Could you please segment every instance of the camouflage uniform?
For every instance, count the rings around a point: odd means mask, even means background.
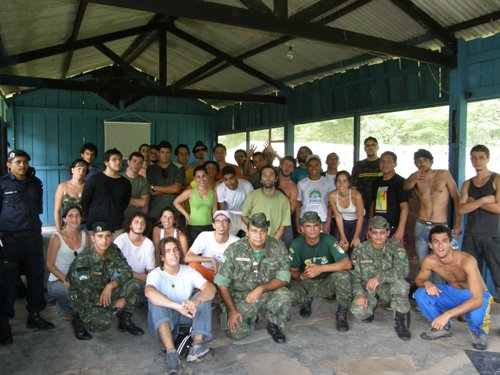
[[[377,296],[380,300],[392,303],[391,307],[395,312],[406,313],[410,310],[410,306],[408,298],[409,284],[405,279],[409,271],[409,265],[407,256],[404,248],[399,242],[388,238],[383,248],[378,255],[376,249],[374,249],[370,240],[364,242],[354,249],[352,257],[353,268],[352,272],[352,288],[354,299],[359,296],[364,295],[368,298],[368,308],[358,305],[353,301],[351,308],[352,314],[359,319],[365,319],[371,316],[378,303]],[[368,291],[365,286],[369,280],[376,277],[380,284],[377,288],[375,292]]]
[[[229,332],[232,338],[236,340],[246,337],[254,331],[254,326],[257,315],[260,308],[267,310],[266,318],[271,322],[282,328],[287,320],[289,310],[291,306],[291,293],[286,287],[279,288],[273,291],[263,293],[255,304],[249,304],[245,302],[246,297],[253,289],[274,279],[278,279],[288,283],[290,279],[287,250],[282,242],[268,236],[264,246],[260,253],[260,260],[256,261],[253,257],[253,251],[249,244],[247,236],[229,246],[225,253],[226,258],[214,279],[214,283],[220,286],[229,288],[234,304],[243,317],[240,327],[236,332]]]
[[[133,273],[124,256],[115,244],[110,244],[105,253],[106,258],[102,260],[93,246],[81,252],[71,265],[66,278],[70,285],[70,289],[68,293],[68,302],[71,308],[79,317],[84,326],[91,331],[104,331],[112,324],[116,301],[121,298],[125,298],[127,302],[124,312],[132,312],[138,301],[143,285],[140,280],[133,278]],[[107,307],[101,307],[100,302],[100,296],[103,289],[110,281],[116,281],[119,285],[112,290],[111,304]]]
[[[347,307],[350,303],[352,298],[351,291],[351,283],[349,271],[338,272],[322,273],[315,278],[298,281],[292,280],[289,287],[292,293],[292,305],[303,305],[311,301],[313,297],[330,297],[336,293],[338,303]],[[290,266],[294,268],[298,268],[300,272],[304,272],[305,266],[309,262],[316,264],[329,264],[337,262],[347,257],[344,251],[339,245],[337,240],[332,236],[327,234],[321,233],[320,242],[314,246],[308,246],[303,235],[293,241],[289,250],[291,263]]]

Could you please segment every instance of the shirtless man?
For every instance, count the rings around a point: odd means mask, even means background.
[[[278,182],[278,187],[287,197],[290,203],[291,221],[294,224],[294,212],[297,204],[297,200],[298,190],[296,184],[292,181],[291,176],[295,169],[296,164],[296,160],[291,156],[284,156],[280,161],[279,177]],[[285,232],[283,236],[283,240],[288,248],[292,241],[294,237],[294,232],[291,226],[285,228]]]
[[[470,152],[470,159],[477,174],[471,179],[464,182],[460,199],[460,205],[459,209],[461,214],[467,214],[467,219],[462,246],[463,250],[476,258],[480,271],[485,260],[491,272],[496,291],[495,302],[500,296],[500,244],[498,240],[500,236],[500,175],[489,170],[488,165],[490,156],[488,147],[481,145],[475,145]]]
[[[437,225],[430,230],[429,239],[429,245],[432,249],[432,253],[425,258],[416,279],[416,284],[419,288],[414,295],[420,310],[426,319],[432,322],[430,330],[421,334],[422,339],[433,340],[452,336],[450,320],[462,314],[466,320],[471,335],[473,348],[484,351],[487,347],[487,335],[489,331],[490,310],[493,300],[482,279],[475,258],[464,252],[452,250],[452,238],[450,230],[444,225]],[[448,284],[435,284],[429,280],[433,271],[444,279]]]
[[[412,173],[404,184],[404,190],[415,189],[415,194],[419,202],[419,210],[414,232],[415,242],[415,249],[417,253],[419,264],[422,264],[424,258],[429,254],[428,237],[431,228],[439,224],[447,225],[448,202],[450,194],[454,203],[456,220],[455,218],[454,235],[457,239],[462,230],[461,223],[461,216],[458,212],[459,199],[457,186],[452,176],[448,170],[432,170],[433,158],[432,154],[428,150],[420,149],[414,153],[414,162],[419,171]]]

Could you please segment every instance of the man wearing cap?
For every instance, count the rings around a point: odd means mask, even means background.
[[[143,289],[143,282],[133,277],[133,272],[120,250],[113,242],[113,232],[110,226],[102,222],[98,222],[93,225],[93,232],[91,236],[92,244],[89,248],[82,251],[76,258],[71,265],[66,278],[70,285],[68,293],[68,302],[75,315],[72,323],[77,339],[82,340],[88,340],[92,338],[88,331],[103,331],[109,328],[115,316],[119,318],[119,329],[127,331],[133,335],[142,335],[144,331],[132,322],[131,318]]]
[[[22,263],[28,281],[27,298],[27,328],[32,329],[45,330],[54,328],[53,324],[43,319],[39,314],[46,306],[43,287],[44,283],[44,260],[40,215],[43,210],[42,198],[43,194],[42,183],[35,175],[34,169],[29,167],[30,156],[23,150],[16,149],[9,152],[7,161],[8,173],[0,179],[0,345],[12,344],[13,340],[9,322],[9,318],[14,317],[14,309],[16,286],[20,263]]]
[[[292,304],[301,306],[300,313],[301,317],[309,317],[311,313],[311,305],[313,297],[330,297],[335,294],[339,304],[337,312],[337,321],[336,326],[338,331],[348,331],[348,324],[346,318],[349,305],[352,297],[350,276],[347,270],[353,268],[350,259],[333,236],[321,232],[321,219],[316,212],[305,212],[301,220],[302,235],[294,240],[289,248],[290,264],[290,269],[292,280],[289,287],[292,293]]]
[[[379,147],[377,138],[369,136],[364,141],[364,150],[366,154],[366,158],[355,163],[351,173],[352,179],[352,187],[354,187],[362,194],[364,206],[367,214],[369,212],[372,195],[372,185],[375,178],[382,176],[379,165],[379,159],[377,155]]]
[[[248,194],[254,190],[251,183],[243,179],[238,179],[232,167],[227,166],[222,169],[222,179],[223,183],[219,183],[216,188],[218,205],[219,210],[226,210],[229,212],[231,221],[230,232],[233,235],[244,234],[246,231],[246,225],[241,218],[243,204]]]
[[[214,281],[217,286],[228,313],[227,324],[231,337],[236,340],[246,337],[254,331],[256,319],[260,308],[267,310],[266,317],[268,321],[267,330],[276,343],[282,343],[286,341],[286,337],[281,331],[286,323],[291,305],[291,293],[285,286],[290,282],[290,276],[287,251],[283,243],[268,235],[269,222],[264,213],[254,213],[248,220],[247,236],[229,246],[225,254],[225,259],[215,277]]]
[[[260,177],[262,184],[262,188],[257,189],[249,193],[242,207],[242,220],[248,225],[249,221],[249,217],[256,213],[264,213],[269,220],[268,230],[268,234],[273,237],[280,240],[284,233],[285,227],[291,225],[290,216],[290,204],[286,196],[280,191],[276,189],[277,175],[274,166],[267,165],[260,170]]]
[[[451,174],[448,170],[432,170],[433,156],[429,151],[424,149],[419,149],[414,155],[414,162],[418,170],[409,176],[404,185],[405,190],[414,190],[419,203],[418,217],[415,226],[414,234],[415,240],[415,247],[420,265],[424,258],[429,254],[428,237],[431,228],[437,225],[447,225],[449,195],[452,197],[455,209],[455,218],[454,235],[457,239],[462,230],[461,221],[461,216],[459,213],[459,198],[457,186]]]
[[[213,225],[214,231],[205,231],[200,233],[187,253],[184,260],[191,267],[197,270],[208,282],[213,283],[214,276],[217,272],[219,265],[224,259],[224,254],[229,245],[237,241],[238,237],[230,234],[231,221],[229,212],[224,210],[219,210],[214,213],[213,218]]]
[[[406,325],[406,314],[411,310],[408,298],[409,284],[405,279],[409,271],[409,263],[405,250],[399,241],[390,239],[390,226],[386,219],[380,216],[376,216],[370,219],[368,227],[370,235],[370,239],[361,243],[358,247],[354,248],[352,256],[352,293],[354,298],[351,305],[351,312],[355,317],[368,323],[373,321],[374,313],[379,300],[390,303],[390,307],[394,312],[394,326],[399,338],[403,340],[409,340],[411,336]]]
[[[329,233],[330,229],[332,213],[330,205],[328,203],[328,194],[335,189],[335,185],[328,179],[321,175],[321,158],[314,154],[307,157],[306,162],[306,166],[308,170],[308,176],[300,180],[297,185],[298,190],[297,203],[295,214],[296,227],[300,233],[302,229],[300,224],[300,220],[305,212],[314,211],[318,213],[321,219],[323,232]]]

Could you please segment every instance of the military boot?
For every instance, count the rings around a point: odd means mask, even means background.
[[[144,331],[139,327],[134,324],[131,319],[132,315],[132,313],[126,311],[122,311],[118,314],[119,318],[119,329],[123,331],[127,331],[131,334],[136,336],[143,335]]]
[[[399,338],[403,340],[408,340],[412,337],[407,327],[406,320],[406,313],[403,313],[395,311],[394,320],[394,324],[395,330]]]
[[[71,323],[73,327],[75,335],[78,340],[91,340],[92,338],[91,334],[87,331],[80,319],[76,314],[71,322]]]
[[[337,322],[336,323],[336,327],[338,331],[343,332],[348,331],[349,327],[347,321],[347,317],[348,307],[340,305],[339,306],[336,313],[336,318]]]
[[[13,343],[13,341],[10,324],[9,323],[9,319],[6,317],[0,317],[0,345],[5,346]]]

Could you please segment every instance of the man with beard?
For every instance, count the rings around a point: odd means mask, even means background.
[[[131,183],[131,198],[128,206],[125,211],[124,215],[125,219],[130,218],[133,214],[146,212],[148,207],[150,187],[147,179],[139,174],[142,168],[144,161],[144,156],[139,152],[134,152],[130,154],[128,161],[128,167],[122,175]]]
[[[296,184],[292,181],[291,176],[295,170],[296,160],[291,156],[285,156],[280,161],[278,185],[279,190],[283,192],[288,198],[290,205],[291,221],[292,225],[285,228],[283,239],[288,249],[296,233],[298,234],[294,225],[295,224],[294,213],[296,208],[298,191]]]
[[[307,157],[313,154],[312,150],[309,147],[305,146],[301,146],[298,151],[296,157],[296,159],[299,164],[295,169],[291,177],[292,181],[297,184],[301,179],[307,177],[308,173],[308,171],[306,165],[306,161]]]

